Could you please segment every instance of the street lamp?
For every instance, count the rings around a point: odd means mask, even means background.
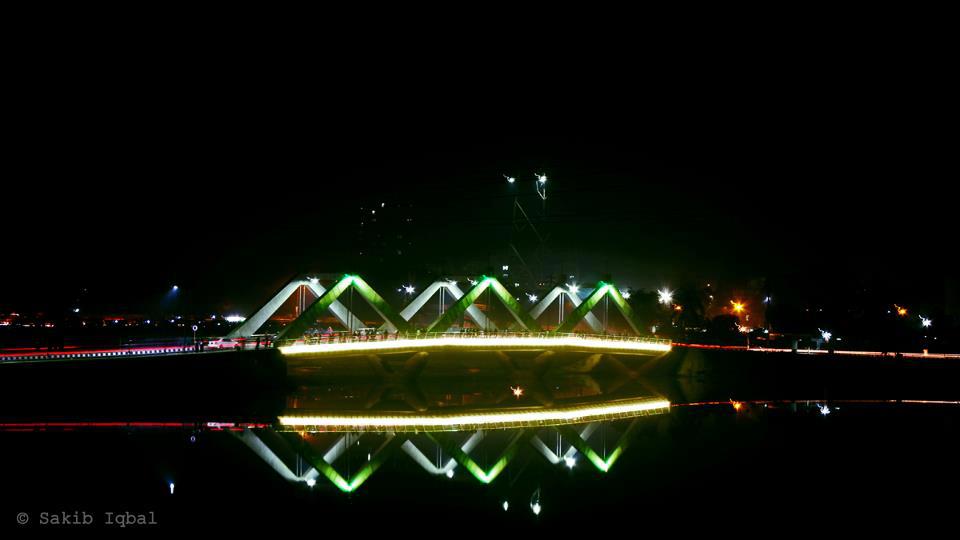
[[[821,336],[825,343],[829,343],[830,339],[832,338],[832,334],[830,331],[826,330],[819,329]]]
[[[658,299],[660,304],[667,305],[671,305],[673,298],[673,292],[667,289],[668,288],[663,288],[658,291]]]
[[[538,195],[545,201],[547,197],[546,192],[546,188],[547,176],[544,174],[536,173],[535,175],[537,180],[536,185]]]

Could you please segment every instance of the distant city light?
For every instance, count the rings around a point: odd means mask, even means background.
[[[179,289],[178,285],[173,285],[172,288],[173,291],[178,291]]]
[[[503,175],[506,179],[508,183],[512,184],[516,181],[515,177],[511,177],[506,175]]]
[[[509,269],[509,265],[502,265],[502,270],[504,271],[508,271]]]
[[[306,482],[307,486],[312,488],[313,487],[316,485],[316,481],[314,478],[310,478],[306,480]]]
[[[573,457],[565,457],[564,460],[565,464],[569,469],[573,469],[576,463],[576,459]]]
[[[567,284],[567,287],[570,294],[578,294],[579,292],[579,285],[575,284],[570,283],[572,284]]]
[[[932,319],[927,318],[922,316],[920,316],[921,322],[923,327],[930,327],[932,324]]]
[[[170,494],[173,495],[174,493],[175,488],[175,484],[172,482],[170,482],[168,487],[169,487]]]
[[[826,330],[818,329],[824,342],[829,342],[832,337],[832,333],[831,332]]]
[[[79,313],[80,309],[78,308],[74,308],[73,311],[75,313]]]
[[[224,320],[231,323],[244,322],[247,318],[242,316],[236,315],[230,315],[224,317]]]
[[[308,278],[311,284],[317,284],[319,281],[319,279],[315,277],[310,277],[312,278]]]
[[[537,173],[536,175],[538,182],[543,183],[547,182],[547,177],[545,174],[541,174]]]
[[[898,316],[906,316],[908,312],[906,308],[899,306],[895,304],[894,307],[896,308]]]
[[[827,404],[822,404],[824,405],[817,404],[818,409],[819,407],[820,413],[824,416],[825,416],[831,413],[831,410]]]
[[[528,293],[527,294],[528,298],[530,302],[535,302],[538,300],[538,296],[536,294]]]
[[[403,288],[404,292],[411,295],[415,293],[416,288],[412,285],[404,285]]]
[[[524,391],[522,387],[518,385],[517,387],[510,387],[511,390],[514,396],[518,399],[524,394]]]
[[[673,300],[673,292],[667,289],[668,288],[663,288],[658,291],[658,300],[660,304],[667,305],[671,304]]]
[[[730,402],[734,410],[738,412],[742,410],[744,406],[743,402],[737,401],[731,399]]]
[[[446,473],[447,478],[453,478],[454,474],[454,473],[453,469],[449,469]]]
[[[472,285],[470,286],[476,286],[478,283],[478,281],[474,279],[468,278],[468,282]]]
[[[509,502],[505,500],[502,504],[502,507],[504,511],[508,511],[509,507]]]
[[[539,502],[536,502],[531,505],[532,510],[535,515],[539,515],[542,509],[542,508]]]
[[[730,300],[732,307],[733,312],[738,314],[742,313],[745,309],[745,302]]]
[[[629,299],[631,296],[631,292],[630,294],[629,290],[623,290],[619,292],[624,299]]]
[[[772,297],[768,296],[766,296],[763,301],[763,303],[768,304],[772,301]]]

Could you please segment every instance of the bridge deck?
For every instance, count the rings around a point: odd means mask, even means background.
[[[643,353],[663,353],[671,351],[671,341],[652,338],[620,338],[604,336],[565,335],[561,336],[539,335],[500,335],[468,336],[456,334],[441,334],[436,336],[414,337],[394,339],[307,344],[307,343],[280,347],[280,351],[285,355],[305,355],[314,356],[374,353],[383,352],[415,351],[436,349],[459,350],[572,350],[602,352]]]

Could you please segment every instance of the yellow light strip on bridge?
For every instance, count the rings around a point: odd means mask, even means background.
[[[308,354],[336,354],[350,352],[375,352],[380,351],[437,348],[459,348],[480,349],[503,348],[543,348],[547,349],[568,348],[584,350],[626,351],[649,352],[667,352],[671,350],[671,344],[667,341],[625,341],[609,339],[570,336],[568,337],[445,337],[422,339],[407,339],[338,343],[324,343],[308,345],[296,345],[280,347],[281,352],[285,355]]]
[[[468,429],[479,429],[485,427],[506,428],[583,423],[600,420],[622,418],[667,412],[672,404],[666,399],[644,399],[640,400],[627,400],[595,405],[503,412],[422,415],[361,415],[357,414],[310,416],[279,416],[279,425],[286,427],[320,431],[369,430],[400,431],[430,431]]]

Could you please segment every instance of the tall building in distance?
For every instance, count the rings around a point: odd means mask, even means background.
[[[413,215],[414,203],[409,201],[395,202],[384,200],[373,200],[359,205],[356,225],[357,229],[356,255],[364,268],[382,267],[386,265],[393,268],[408,268],[411,252],[415,249],[413,232],[415,223]]]

